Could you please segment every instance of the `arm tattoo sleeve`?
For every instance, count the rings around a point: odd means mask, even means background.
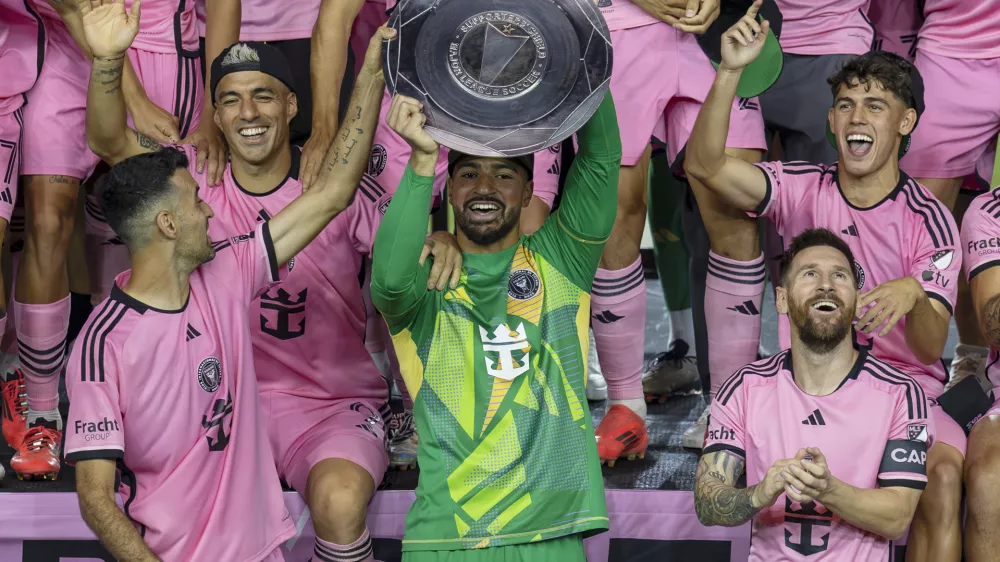
[[[990,298],[981,308],[980,315],[983,332],[991,346],[995,349],[1000,348],[1000,293]]]
[[[750,520],[759,510],[753,507],[751,497],[756,486],[751,486],[743,489],[735,488],[734,484],[744,468],[744,460],[728,452],[722,451],[703,456],[697,469],[695,491],[695,509],[701,523],[710,526],[738,526]]]

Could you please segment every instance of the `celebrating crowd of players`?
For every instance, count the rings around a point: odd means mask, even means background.
[[[783,73],[759,99],[736,96],[745,67],[760,55],[769,28],[755,17],[761,3],[735,2],[746,15],[723,35],[716,69],[697,42],[730,3],[713,0],[599,0],[616,51],[610,95],[577,136],[572,160],[556,148],[514,159],[473,158],[438,146],[424,131],[420,102],[387,94],[380,62],[390,0],[215,0],[196,5],[188,0],[0,0],[0,216],[13,321],[5,324],[11,353],[3,383],[3,435],[16,452],[10,466],[21,477],[55,478],[64,459],[75,464],[82,516],[118,560],[282,560],[280,545],[296,532],[281,501],[279,478],[305,497],[317,532],[314,560],[350,562],[374,559],[365,519],[369,502],[388,468],[420,465],[421,475],[403,546],[406,560],[583,558],[582,538],[609,528],[599,464],[646,454],[646,402],[701,383],[710,406],[682,439],[702,452],[694,495],[697,514],[705,525],[753,524],[751,559],[884,560],[891,542],[909,529],[907,560],[970,560],[1000,560],[1000,430],[997,407],[959,424],[937,399],[967,375],[1000,379],[1000,199],[971,178],[990,180],[1000,123],[1000,2],[852,0],[848,2],[779,0]],[[683,237],[690,260],[659,261],[664,279],[690,267],[689,313],[672,304],[669,352],[643,364],[646,294],[639,249],[650,201],[665,200],[658,189],[680,193],[650,213],[670,216],[657,242]],[[759,360],[760,307],[771,265],[784,352]],[[72,288],[88,293],[94,309],[68,349]],[[455,210],[456,232],[427,235],[427,213],[446,199]],[[952,315],[961,337],[950,372],[941,361]],[[593,429],[586,397],[609,399],[606,417]],[[65,425],[57,406],[61,373],[71,400]],[[389,411],[389,378],[403,396],[404,412]]]

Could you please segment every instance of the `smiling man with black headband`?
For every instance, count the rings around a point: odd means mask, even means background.
[[[699,116],[688,147],[685,169],[736,209],[771,220],[786,243],[809,228],[826,228],[840,235],[854,251],[860,302],[864,310],[856,324],[856,346],[871,349],[872,355],[918,380],[931,402],[930,413],[937,428],[937,440],[927,454],[928,485],[920,501],[908,545],[929,560],[957,560],[961,543],[959,510],[966,438],[962,427],[944,412],[935,399],[942,394],[947,373],[940,361],[956,299],[961,260],[958,229],[947,208],[924,187],[899,170],[899,159],[924,107],[922,81],[913,65],[892,52],[870,52],[850,59],[829,80],[834,101],[828,112],[828,123],[840,155],[834,166],[801,162],[766,162],[751,166],[724,153],[730,105],[743,69],[760,54],[768,28],[748,14],[722,37],[722,59],[713,89]],[[780,332],[782,347],[789,347],[788,318],[781,318]]]

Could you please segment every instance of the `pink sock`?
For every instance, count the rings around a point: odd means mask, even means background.
[[[313,557],[313,562],[374,562],[371,539],[367,527],[360,538],[348,545],[341,545],[328,542],[317,537]]]
[[[756,260],[745,262],[729,259],[710,252],[705,298],[706,325],[709,347],[709,365],[711,384],[709,398],[713,397],[721,385],[739,368],[756,360],[760,340],[761,322],[760,308],[765,285],[766,271],[763,255]]]
[[[592,324],[599,361],[608,387],[608,398],[614,400],[643,399],[642,378],[644,359],[644,333],[646,317],[646,298],[644,272],[640,258],[624,269],[613,271],[598,269],[593,283],[591,311]]]
[[[70,298],[68,295],[61,300],[48,304],[26,304],[14,301],[15,321],[18,340],[19,357],[26,381],[26,386],[29,409],[36,411],[47,411],[56,409],[58,405],[59,374],[65,362],[66,356],[65,348],[70,314]]]
[[[109,296],[112,286],[117,275],[130,268],[130,258],[127,248],[105,221],[97,200],[91,195],[87,195],[85,210],[85,249],[88,259],[89,271],[92,294],[91,301],[95,306]]]

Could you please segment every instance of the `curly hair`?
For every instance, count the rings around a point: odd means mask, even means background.
[[[876,84],[891,92],[910,108],[916,108],[916,102],[914,98],[912,73],[914,65],[902,57],[893,53],[884,51],[872,51],[862,55],[856,56],[846,61],[838,71],[826,81],[830,85],[835,101],[842,85],[851,88],[863,85],[867,91]]]

